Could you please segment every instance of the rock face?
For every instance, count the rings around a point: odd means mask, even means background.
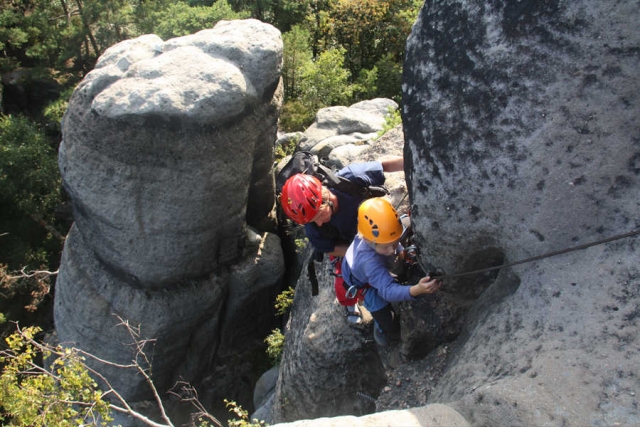
[[[278,236],[267,232],[275,223],[269,218],[274,206],[273,159],[272,144],[276,137],[277,113],[283,98],[279,82],[283,44],[278,30],[255,20],[219,22],[215,28],[164,42],[153,34],[126,41],[109,48],[73,94],[63,121],[63,140],[58,158],[63,181],[73,203],[75,223],[66,242],[55,295],[55,322],[59,341],[78,346],[105,359],[127,364],[132,355],[121,344],[132,340],[116,326],[116,315],[141,328],[141,339],[156,338],[153,354],[154,378],[161,389],[171,386],[176,378],[193,379],[225,354],[238,353],[255,335],[262,339],[270,331],[268,322],[249,325],[236,322],[241,312],[253,311],[272,319],[272,297],[285,269]],[[135,400],[149,395],[141,378],[113,371],[112,382],[125,397]],[[259,233],[249,232],[247,224],[257,227]],[[217,352],[219,344],[226,353]]]
[[[640,229],[640,127],[637,120],[640,112],[639,10],[632,0],[607,5],[593,0],[566,2],[446,0],[425,2],[408,42],[403,81],[403,118],[405,165],[414,230],[421,249],[421,264],[452,274],[499,265]],[[397,353],[367,347],[364,331],[357,346],[351,336],[361,333],[333,320],[341,312],[330,297],[332,277],[323,278],[318,303],[305,296],[306,279],[302,277],[290,323],[273,406],[275,422],[344,414],[349,404],[355,407],[357,391],[375,399],[376,410],[401,408],[407,401],[446,405],[472,425],[502,426],[525,425],[640,425],[637,403],[640,276],[637,236],[479,275],[445,280],[442,290],[431,298],[399,305],[403,334]],[[350,384],[351,367],[342,361],[352,350],[367,356],[360,366],[370,375],[367,385],[360,376]],[[288,425],[365,425],[367,418],[339,417],[329,420],[297,421]],[[421,375],[426,362],[438,363],[439,354],[446,354],[444,370],[431,379]],[[420,423],[436,419],[429,404],[420,410]],[[374,375],[382,375],[383,390],[375,389]],[[351,414],[361,415],[366,402],[362,402]],[[377,424],[395,424],[393,417]]]
[[[422,250],[422,260],[451,274],[489,265],[495,258],[509,262],[628,232],[640,228],[640,124],[640,63],[638,57],[640,11],[633,0],[607,4],[593,0],[575,2],[497,1],[426,1],[409,39],[403,79],[405,162],[415,228]],[[474,425],[636,425],[640,422],[636,394],[639,387],[637,355],[639,330],[638,314],[640,291],[637,237],[502,270],[473,306],[464,332],[457,342],[457,353],[430,400],[452,405]],[[473,281],[447,280],[443,293],[462,295],[473,292]]]

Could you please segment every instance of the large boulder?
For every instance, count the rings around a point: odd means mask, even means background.
[[[185,278],[198,277],[211,271],[211,265],[229,263],[240,253],[246,216],[267,216],[273,205],[273,184],[270,173],[272,160],[271,143],[276,132],[277,107],[282,95],[277,91],[282,49],[279,32],[275,28],[249,20],[235,22],[236,31],[245,35],[236,50],[247,51],[244,56],[227,58],[222,55],[229,50],[227,37],[229,24],[223,23],[212,29],[164,43],[153,34],[123,42],[107,50],[73,95],[63,121],[64,138],[60,150],[59,163],[65,186],[73,200],[76,224],[103,263],[117,267],[146,287],[162,286]],[[271,53],[271,62],[263,64],[266,80],[246,64],[254,53],[262,65],[266,50]],[[253,206],[249,193],[260,194],[261,204]],[[252,189],[251,182],[259,182],[263,187]]]
[[[414,229],[423,251],[422,261],[453,273],[514,261],[615,236],[639,229],[640,172],[639,117],[640,109],[639,10],[635,1],[608,3],[592,0],[569,2],[450,0],[425,3],[408,41],[403,80],[405,165],[412,203]],[[450,366],[430,400],[451,404],[474,425],[637,425],[640,421],[635,398],[639,385],[636,355],[640,330],[638,315],[639,280],[637,236],[502,270],[473,306]],[[442,294],[466,296],[475,293],[475,281],[446,279]]]
[[[383,129],[385,122],[385,117],[398,108],[397,103],[390,99],[379,98],[371,100],[362,101],[348,107],[344,106],[335,106],[323,108],[317,112],[314,122],[305,130],[299,143],[299,149],[307,151],[311,151],[322,159],[328,158],[329,153],[336,148],[349,144],[358,144],[363,145],[375,139],[378,132]],[[333,163],[338,168],[345,165]],[[353,158],[348,163],[357,159]]]
[[[242,351],[268,334],[271,322],[244,322],[246,311],[273,320],[272,302],[285,270],[280,241],[273,232],[274,183],[271,171],[273,160],[272,143],[276,138],[277,116],[282,100],[280,78],[283,44],[278,29],[255,20],[221,22],[212,29],[164,42],[153,34],[122,42],[108,49],[73,94],[63,121],[59,163],[65,187],[71,197],[75,221],[65,246],[55,296],[55,322],[59,341],[80,347],[104,359],[127,364],[131,359],[126,331],[114,327],[119,317],[140,330],[139,339],[153,339],[153,378],[160,390],[169,387],[179,378],[189,381],[200,378],[211,365]],[[108,377],[123,396],[134,401],[150,395],[142,377],[107,368]]]

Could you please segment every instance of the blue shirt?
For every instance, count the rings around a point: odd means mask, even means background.
[[[359,237],[357,235],[349,247],[345,256],[342,262],[342,276],[345,282],[350,286],[361,287],[368,283],[371,287],[375,289],[380,297],[388,302],[396,302],[412,300],[414,299],[410,294],[410,286],[406,286],[400,285],[390,273],[387,267],[388,263],[390,257],[379,254],[372,247]],[[403,250],[400,245],[399,250]]]
[[[334,228],[334,235],[327,235],[314,223],[305,224],[305,232],[313,247],[323,253],[332,252],[337,244],[349,244],[357,234],[357,211],[364,198],[345,193],[335,189],[328,188],[338,199],[338,210],[332,216],[328,223]],[[382,164],[376,161],[356,163],[349,165],[337,172],[337,175],[342,176],[362,186],[380,186],[384,184],[385,180]]]

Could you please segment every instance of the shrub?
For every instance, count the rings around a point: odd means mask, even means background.
[[[270,335],[265,339],[265,343],[267,343],[267,348],[266,352],[269,357],[272,361],[274,366],[279,364],[281,359],[282,353],[284,346],[284,336],[280,329],[274,329]]]
[[[291,286],[289,288],[280,293],[276,298],[275,306],[277,315],[284,315],[291,306],[293,302],[295,291]]]

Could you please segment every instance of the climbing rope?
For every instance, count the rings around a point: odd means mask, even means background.
[[[404,196],[402,198],[396,205],[396,206],[393,208],[397,211],[399,207],[408,195],[408,192],[405,192]]]
[[[549,252],[536,256],[496,266],[466,272],[450,274],[440,274],[437,272],[431,272],[429,275],[439,280],[444,279],[454,278],[478,274],[494,270],[510,267],[521,264],[527,263],[546,258],[584,249],[598,245],[635,236],[640,234],[640,229],[636,229],[636,230],[588,243],[560,250]],[[427,271],[419,262],[420,267],[425,271]]]
[[[360,392],[356,392],[357,395],[365,400],[369,401],[375,404],[376,403],[376,399],[364,393]]]

